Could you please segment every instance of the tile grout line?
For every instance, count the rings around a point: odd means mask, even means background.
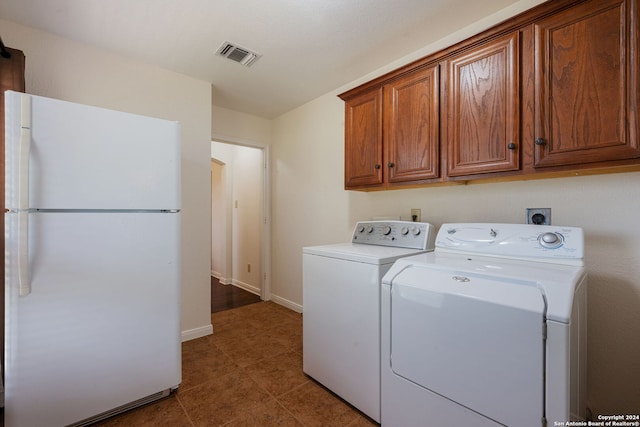
[[[312,380],[308,378],[305,382],[295,387],[287,392],[283,393],[278,397],[274,397],[278,405],[279,405],[297,421],[303,426],[305,426],[305,423],[297,417],[294,413],[290,411],[288,407],[284,405],[284,403],[278,398],[287,395],[302,387],[307,384]]]
[[[190,415],[186,409],[178,394],[176,394],[176,398],[186,417],[188,421],[191,425],[192,427],[196,427],[195,424]]]

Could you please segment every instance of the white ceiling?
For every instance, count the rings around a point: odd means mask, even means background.
[[[457,30],[516,2],[515,0],[135,0],[0,0],[0,18],[8,20],[101,48],[212,83],[213,104],[266,118],[273,118],[330,91],[357,79]],[[262,54],[261,58],[249,68],[214,54],[223,41],[229,41]],[[20,48],[19,42],[13,42],[11,47]]]

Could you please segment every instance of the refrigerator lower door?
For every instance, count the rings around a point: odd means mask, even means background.
[[[48,213],[29,213],[29,276],[31,293],[23,297],[19,296],[16,280],[17,261],[16,256],[15,214],[6,214],[7,228],[6,260],[7,278],[5,374],[5,426],[61,426],[71,424],[178,385],[181,379],[180,316],[180,242],[178,213]]]

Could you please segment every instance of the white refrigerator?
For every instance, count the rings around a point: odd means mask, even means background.
[[[5,427],[82,425],[170,394],[181,382],[180,295],[180,127],[178,123],[8,91],[5,95],[6,148],[5,279]]]

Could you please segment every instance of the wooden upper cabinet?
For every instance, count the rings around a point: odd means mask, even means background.
[[[391,183],[407,183],[439,178],[439,84],[438,65],[418,69],[385,84],[344,98],[345,102],[345,188],[350,189],[377,187]]]
[[[638,56],[637,4],[635,0],[592,0],[572,7],[534,23],[535,51],[535,128],[534,167],[539,167],[588,164],[640,157],[637,132],[638,126],[636,111],[638,100]]]
[[[417,70],[385,85],[383,93],[384,103],[384,136],[385,148],[384,165],[388,173],[388,182],[393,183],[432,179],[439,177],[439,81],[438,65]]]
[[[443,137],[448,150],[446,175],[457,176],[518,170],[520,166],[520,140],[519,123],[520,117],[519,74],[519,33],[515,32],[483,44],[455,56],[442,63],[446,73],[445,79],[447,91],[443,99],[445,105],[442,117]]]
[[[345,100],[345,185],[346,189],[379,185],[383,183],[382,166],[383,158],[382,137],[382,88],[376,88],[367,92]]]
[[[639,0],[554,0],[545,2],[461,42],[399,68],[340,95],[346,103],[345,142],[345,188],[350,189],[374,189],[399,188],[405,184],[425,184],[450,181],[564,176],[582,171],[600,173],[640,170],[640,122],[637,111],[640,107]]]

